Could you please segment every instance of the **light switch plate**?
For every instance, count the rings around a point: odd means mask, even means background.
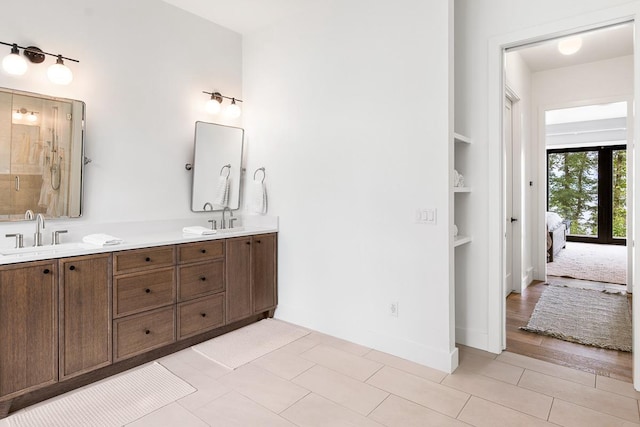
[[[437,222],[437,210],[434,208],[422,208],[416,210],[416,222],[422,224],[426,224],[435,225]]]

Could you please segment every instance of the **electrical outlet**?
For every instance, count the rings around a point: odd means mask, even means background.
[[[398,313],[399,303],[396,301],[389,303],[389,315],[394,317],[398,317]]]

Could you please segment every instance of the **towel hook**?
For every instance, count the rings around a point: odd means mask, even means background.
[[[228,168],[227,174],[225,178],[228,178],[230,175],[231,168],[231,164],[227,164],[222,167],[220,171],[220,176],[222,176],[225,169],[226,168]]]
[[[256,174],[260,171],[262,171],[263,175],[261,182],[264,183],[265,177],[266,179],[266,175],[265,168],[263,167],[259,167],[261,168],[256,169],[253,176],[254,182],[256,179]]]

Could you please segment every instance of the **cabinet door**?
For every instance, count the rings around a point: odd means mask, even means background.
[[[253,313],[252,308],[252,304],[251,279],[250,275],[251,267],[251,249],[252,241],[251,237],[230,239],[226,241],[226,267],[225,272],[226,278],[227,324],[249,316]]]
[[[60,381],[111,364],[111,359],[111,263],[110,254],[62,259],[60,265]]]
[[[36,389],[56,382],[58,377],[57,356],[58,338],[56,261],[30,263],[0,268],[0,397],[9,397],[18,393]]]
[[[253,290],[253,309],[254,313],[260,313],[275,308],[277,303],[276,284],[276,234],[262,235],[253,237],[252,242],[252,250],[251,271]]]

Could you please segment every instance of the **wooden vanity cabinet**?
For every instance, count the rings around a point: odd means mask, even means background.
[[[225,240],[215,240],[178,245],[178,288],[177,321],[177,339],[181,340],[225,325],[225,265],[224,261],[225,247]]]
[[[172,343],[176,340],[175,327],[176,278],[175,259],[176,250],[175,246],[164,246],[160,247],[139,249],[113,253],[113,357],[115,362],[123,360]]]
[[[226,263],[227,322],[229,323],[260,313],[273,310],[277,304],[276,281],[276,259],[277,239],[276,234],[266,234],[249,237],[236,238],[227,240]]]
[[[252,237],[251,269],[253,308],[253,313],[258,313],[275,309],[277,304],[277,290],[276,286],[277,282],[277,261],[276,257],[277,249],[277,243],[276,234],[266,234]]]
[[[111,300],[111,254],[101,254],[61,259],[59,263],[59,328],[60,334],[59,357],[59,371],[60,381],[109,365],[112,361],[111,338],[112,307]]]
[[[5,399],[53,384],[58,380],[58,315],[57,260],[43,261],[0,267],[0,401]]]
[[[272,315],[277,303],[276,278],[277,233],[162,246],[0,266],[0,419],[15,410],[185,348]]]

